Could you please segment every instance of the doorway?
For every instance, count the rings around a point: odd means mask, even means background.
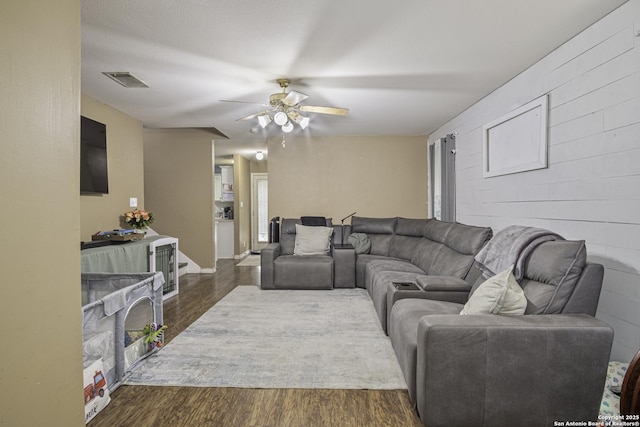
[[[259,252],[262,248],[268,244],[268,231],[269,227],[268,210],[268,173],[254,173],[250,175],[252,180],[251,189],[251,248],[252,252]]]

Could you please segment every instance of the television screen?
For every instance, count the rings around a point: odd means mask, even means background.
[[[108,194],[108,178],[106,128],[105,124],[90,119],[83,116],[81,118],[81,144],[80,155],[81,159],[80,172],[80,190],[81,194]]]

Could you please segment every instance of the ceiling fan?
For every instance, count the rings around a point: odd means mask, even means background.
[[[269,104],[263,104],[241,101],[237,101],[221,100],[221,102],[234,102],[255,104],[264,106],[269,108],[265,110],[237,119],[238,121],[256,119],[261,127],[264,128],[269,125],[272,121],[278,125],[284,133],[291,132],[294,128],[293,122],[297,124],[304,130],[309,124],[310,118],[301,113],[316,113],[332,115],[347,116],[350,111],[346,108],[304,105],[299,104],[307,99],[308,95],[292,90],[286,92],[291,80],[287,79],[278,79],[277,81],[282,89],[282,92],[271,94],[269,98]]]

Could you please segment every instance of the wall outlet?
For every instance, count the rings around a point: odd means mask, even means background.
[[[138,206],[137,202],[137,198],[133,197],[131,197],[130,200],[130,207],[132,208],[136,208]]]

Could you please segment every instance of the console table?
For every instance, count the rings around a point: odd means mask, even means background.
[[[178,239],[167,236],[150,236],[143,239],[81,250],[81,273],[132,273],[162,271],[166,282],[163,287],[163,295],[165,299],[178,293]]]

